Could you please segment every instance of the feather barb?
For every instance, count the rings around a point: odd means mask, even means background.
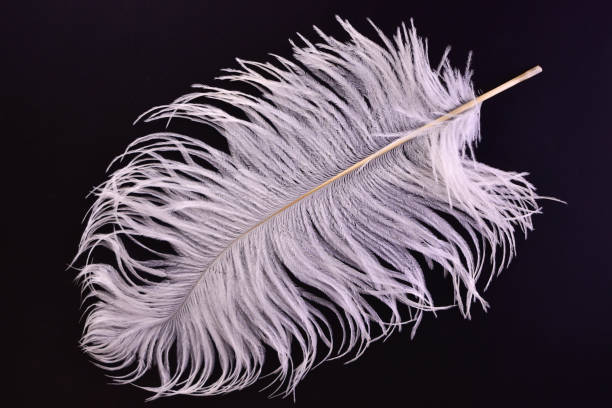
[[[453,110],[422,126],[407,133],[402,137],[396,140],[332,177],[275,212],[267,218],[252,227],[239,237],[237,239],[247,234],[260,225],[312,194],[338,179],[365,165],[372,160],[386,153],[423,133],[426,130],[444,122],[470,109],[500,93],[542,72],[542,68],[538,65],[494,88],[471,100]]]

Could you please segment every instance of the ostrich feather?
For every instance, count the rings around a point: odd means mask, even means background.
[[[539,212],[535,190],[522,173],[499,170],[476,161],[472,150],[479,138],[479,104],[317,190],[323,183],[412,130],[475,98],[469,66],[463,71],[452,68],[445,53],[438,67],[430,66],[426,45],[413,28],[402,25],[391,39],[373,25],[377,38],[371,39],[357,32],[346,20],[338,19],[350,39],[343,43],[316,29],[320,43],[293,44],[293,61],[273,54],[274,64],[238,60],[239,69],[228,69],[221,79],[253,85],[257,92],[248,93],[195,84],[193,92],[145,113],[144,120],[185,119],[207,125],[227,139],[229,153],[211,147],[204,141],[167,131],[145,136],[133,142],[114,164],[122,164],[96,190],[77,257],[86,257],[78,278],[89,302],[81,347],[121,383],[137,382],[149,369],[159,372],[159,385],[146,387],[157,397],[176,394],[215,395],[247,387],[264,374],[264,363],[268,358],[276,394],[288,395],[316,364],[337,357],[357,358],[374,341],[411,322],[413,335],[424,313],[454,306],[467,318],[473,302],[488,307],[480,292],[515,254],[514,230],[531,231],[533,214]],[[452,305],[436,305],[428,289],[427,275],[443,270],[454,296]],[[97,250],[104,248],[113,255],[113,263],[95,262]],[[150,242],[164,243],[164,250]]]

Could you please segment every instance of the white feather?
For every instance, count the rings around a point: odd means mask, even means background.
[[[371,41],[339,18],[351,41],[344,44],[318,31],[323,43],[293,47],[296,63],[275,55],[277,64],[238,61],[242,70],[231,70],[223,79],[251,83],[261,92],[257,96],[202,85],[171,104],[150,110],[146,120],[184,118],[211,126],[228,139],[230,154],[214,149],[202,141],[172,133],[159,133],[143,137],[131,144],[121,159],[128,161],[95,191],[96,197],[78,251],[88,257],[79,277],[91,302],[81,344],[101,365],[120,372],[119,382],[134,382],[154,366],[160,374],[160,386],[148,387],[157,396],[177,394],[212,395],[247,387],[261,376],[265,358],[277,360],[278,391],[287,395],[316,363],[352,352],[356,359],[372,341],[411,321],[415,330],[424,311],[437,311],[427,287],[426,276],[413,254],[421,254],[430,266],[438,263],[450,277],[458,309],[468,318],[474,300],[487,307],[476,286],[487,256],[492,263],[490,277],[505,267],[515,253],[514,230],[531,230],[531,215],[539,211],[533,186],[521,174],[498,170],[473,160],[472,147],[479,138],[479,108],[472,109],[372,161],[274,215],[278,210],[403,134],[475,98],[470,75],[451,68],[445,55],[437,71],[429,65],[425,43],[403,25],[391,40],[375,28],[380,39]],[[137,259],[130,249],[134,243],[144,246],[143,238],[166,242],[173,250],[161,253],[151,247],[151,260]],[[113,265],[92,262],[92,251],[99,246],[111,250],[116,261]],[[241,118],[218,108],[225,103],[243,111]],[[367,300],[374,297],[389,310],[384,316]]]

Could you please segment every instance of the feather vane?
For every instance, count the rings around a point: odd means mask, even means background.
[[[144,114],[145,120],[181,118],[211,126],[228,140],[229,154],[216,149],[198,139],[165,131],[136,139],[117,160],[123,164],[97,190],[77,255],[88,257],[78,277],[91,301],[81,346],[104,367],[119,374],[117,382],[133,383],[151,369],[159,371],[160,385],[149,387],[155,397],[177,394],[214,395],[246,387],[261,377],[265,359],[275,358],[276,392],[287,396],[318,362],[351,354],[356,359],[369,344],[410,322],[414,332],[424,313],[453,305],[436,306],[428,289],[425,268],[439,265],[447,274],[454,293],[454,303],[466,318],[474,301],[488,307],[476,286],[488,260],[491,264],[488,281],[509,263],[515,252],[514,230],[532,230],[531,216],[539,211],[535,190],[522,173],[503,171],[475,161],[473,147],[480,138],[478,105],[325,185],[314,189],[406,133],[475,98],[469,67],[462,72],[451,67],[446,54],[437,68],[430,67],[426,45],[413,28],[402,25],[391,39],[373,25],[379,39],[374,41],[356,31],[346,20],[338,19],[351,41],[341,42],[316,29],[321,41],[316,45],[302,37],[303,45],[293,44],[294,62],[275,55],[276,64],[237,60],[241,69],[228,70],[222,79],[250,84],[259,91],[256,95],[197,84],[193,92]],[[93,262],[98,247],[112,252],[115,264]],[[152,257],[141,259],[130,249],[135,245],[145,248]],[[166,243],[168,252],[151,247],[147,240]],[[385,313],[372,305],[372,299],[384,306]],[[242,113],[230,114],[223,104]]]

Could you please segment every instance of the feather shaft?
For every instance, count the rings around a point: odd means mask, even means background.
[[[229,248],[246,235],[258,227],[317,191],[337,180],[356,170],[393,149],[420,135],[426,130],[442,123],[468,110],[502,92],[542,72],[541,66],[536,66],[473,99],[463,104],[455,109],[420,127],[409,132],[402,137],[394,141],[327,180],[283,207],[253,226],[228,244],[210,264],[213,264],[224,255]],[[207,268],[202,273],[185,298],[177,310],[171,315],[167,319],[173,318],[183,306],[206,272]]]
[[[367,163],[414,138],[420,135],[426,130],[444,122],[464,112],[502,92],[542,72],[541,66],[536,66],[515,77],[471,100],[451,111],[424,125],[407,133],[402,137],[396,140],[329,179],[309,191],[290,203],[275,212],[246,231],[229,244],[211,263],[215,263],[234,243],[252,231],[272,218],[276,216],[305,198],[344,176],[363,166]],[[200,277],[191,290],[197,286],[204,275],[206,271],[203,271]]]

